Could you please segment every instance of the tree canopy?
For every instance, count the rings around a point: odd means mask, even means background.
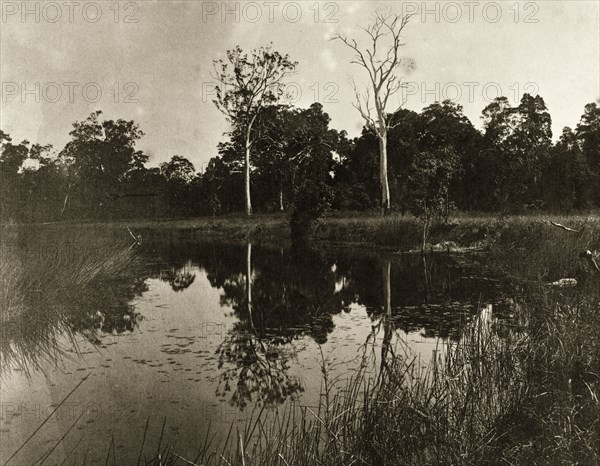
[[[482,110],[483,130],[477,130],[464,114],[461,106],[451,101],[435,102],[419,112],[401,109],[388,117],[396,121],[387,135],[391,208],[401,213],[411,212],[426,219],[425,211],[445,218],[452,209],[502,212],[546,209],[565,212],[600,207],[600,110],[597,103],[587,104],[575,129],[565,128],[556,142],[552,142],[551,117],[542,97],[525,94],[517,105],[511,105],[507,98],[499,97]],[[216,215],[245,210],[244,173],[245,136],[235,128],[227,133],[203,173],[199,173],[191,160],[182,154],[170,155],[158,166],[149,166],[149,157],[136,147],[144,134],[135,121],[105,119],[99,110],[74,123],[70,139],[62,150],[29,141],[16,142],[5,132],[0,132],[0,202],[2,221],[45,221],[86,218],[111,219],[117,218]],[[284,211],[306,229],[327,210],[370,210],[380,205],[379,150],[378,134],[366,125],[360,136],[349,139],[345,131],[331,128],[331,119],[318,102],[305,109],[280,104],[264,107],[253,124],[251,162],[255,209],[264,212]]]

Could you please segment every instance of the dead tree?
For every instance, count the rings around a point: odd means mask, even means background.
[[[366,91],[362,95],[354,81],[353,85],[356,97],[356,101],[353,105],[359,112],[369,129],[373,130],[378,137],[380,153],[380,168],[379,173],[381,189],[381,205],[384,215],[389,214],[391,208],[389,183],[387,167],[387,138],[388,132],[394,125],[392,120],[394,112],[390,118],[386,111],[391,97],[398,93],[403,86],[402,80],[396,73],[400,70],[411,71],[414,67],[414,61],[400,57],[400,48],[405,45],[401,40],[403,31],[407,25],[411,16],[394,14],[390,13],[377,13],[369,26],[362,28],[367,33],[369,46],[361,47],[355,39],[351,39],[338,32],[332,39],[341,41],[356,53],[350,63],[359,65],[367,71],[370,81]],[[402,101],[395,110],[402,106]]]

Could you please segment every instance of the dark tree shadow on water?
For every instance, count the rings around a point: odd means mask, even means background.
[[[230,403],[242,409],[250,403],[261,403],[265,405],[279,404],[303,391],[303,387],[299,379],[288,374],[290,359],[295,357],[294,350],[290,344],[293,337],[269,337],[265,332],[261,303],[255,308],[253,301],[253,284],[254,280],[252,264],[252,243],[246,245],[246,254],[243,293],[230,282],[228,299],[233,303],[235,311],[244,318],[233,327],[217,350],[219,358],[219,368],[224,370],[220,375],[216,394],[225,397],[231,391]],[[259,320],[259,327],[255,323],[256,313]],[[240,281],[236,285],[242,285]]]

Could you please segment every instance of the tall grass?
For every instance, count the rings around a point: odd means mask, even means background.
[[[428,241],[430,247],[437,244],[448,244],[451,248],[474,247],[489,249],[496,245],[496,250],[507,258],[515,257],[521,260],[525,255],[532,266],[532,270],[541,265],[542,274],[550,270],[558,271],[557,265],[573,266],[580,252],[585,249],[600,247],[600,218],[595,216],[562,216],[538,215],[500,217],[491,215],[458,215],[447,223],[439,222],[432,225]],[[334,216],[320,220],[314,233],[313,239],[339,242],[365,243],[405,250],[415,249],[420,246],[422,239],[422,221],[410,215],[403,216],[395,215],[384,217],[376,215],[357,214],[345,216]],[[552,221],[579,231],[575,232],[566,231],[551,224]],[[532,253],[537,249],[537,256]]]
[[[488,219],[486,236],[490,239],[488,261],[515,280],[514,315],[510,322],[495,321],[485,310],[466,327],[458,341],[441,347],[430,365],[423,368],[409,351],[395,351],[382,372],[374,377],[365,364],[342,384],[329,380],[327,365],[323,365],[323,390],[318,408],[291,409],[274,415],[262,412],[250,422],[256,429],[235,434],[229,457],[224,454],[198,459],[198,464],[275,465],[394,465],[501,464],[524,465],[600,464],[600,276],[589,276],[575,288],[563,289],[546,286],[548,281],[580,273],[580,251],[600,246],[600,231],[597,219],[555,218],[551,219],[580,231],[569,232],[552,225],[544,218],[513,217],[508,219]],[[469,221],[458,229],[464,235],[482,221]],[[395,225],[389,220],[380,220],[375,225]],[[353,227],[353,222],[342,220],[345,228]],[[178,457],[170,464],[187,464]]]
[[[520,234],[527,234],[529,227],[547,229],[549,236],[569,233],[549,224],[549,219],[575,228],[584,227],[584,231],[597,230],[600,220],[599,216],[560,216],[549,214],[532,214],[521,216],[503,216],[481,213],[456,213],[448,223],[438,222],[431,226],[428,242],[432,245],[448,242],[450,246],[467,247],[487,247],[502,235],[512,233],[517,242]],[[410,250],[419,247],[421,243],[423,226],[421,220],[411,215],[402,215],[394,214],[385,218],[375,212],[334,212],[318,221],[310,239],[325,241],[368,244],[404,250]],[[216,217],[208,217],[185,219],[170,219],[163,221],[140,221],[125,223],[116,222],[104,223],[81,223],[76,227],[91,234],[100,231],[123,231],[127,225],[138,230],[188,230],[199,236],[261,240],[270,239],[289,239],[289,215],[279,214],[258,214],[251,217],[235,214]],[[65,228],[63,224],[46,225],[46,229],[60,231]]]
[[[397,215],[386,217],[359,214],[355,216],[325,218],[320,221],[313,235],[314,239],[340,242],[365,243],[407,251],[420,247],[423,239],[423,224],[421,220],[410,215],[401,216]],[[432,225],[429,232],[428,242],[430,246],[440,243],[446,243],[461,247],[481,246],[486,240],[490,231],[496,227],[497,219],[493,217],[460,217],[448,223],[439,222]]]
[[[531,440],[531,448],[541,464],[598,464],[600,460],[600,317],[599,309],[600,294],[596,276],[596,283],[587,284],[583,289],[567,292],[556,290],[545,290],[529,302],[530,333],[536,349],[530,353],[528,382],[537,396],[531,399],[528,408],[534,414],[537,429]]]
[[[488,465],[505,464],[522,465],[597,464],[600,460],[599,392],[600,322],[595,312],[598,304],[586,298],[574,307],[545,289],[529,305],[520,309],[522,320],[509,326],[479,318],[469,325],[460,340],[440,351],[431,364],[423,369],[411,354],[399,352],[390,360],[385,372],[374,378],[363,365],[357,373],[338,386],[328,379],[328,372],[325,364],[321,400],[317,408],[289,406],[283,413],[262,411],[249,421],[245,430],[230,433],[230,448],[210,449],[190,463],[178,455],[156,457],[147,464],[315,465],[337,466],[348,465]]]
[[[522,279],[549,281],[581,274],[585,264],[579,257],[581,252],[588,249],[593,250],[600,248],[600,219],[596,218],[570,217],[553,217],[552,219],[536,219],[528,217],[513,217],[499,223],[493,240],[490,244],[491,253],[491,259],[497,262],[496,266],[505,272]],[[578,231],[573,232],[564,230],[549,223],[551,220]]]
[[[55,361],[66,354],[65,337],[75,346],[75,334],[80,333],[92,340],[99,327],[98,323],[100,316],[90,305],[90,293],[99,293],[107,284],[121,281],[132,276],[136,261],[134,251],[123,243],[106,241],[92,235],[83,235],[75,231],[64,231],[59,235],[41,235],[12,231],[4,235],[0,244],[0,317],[2,324],[2,337],[0,341],[0,366],[4,372],[10,367],[17,367],[28,372],[48,360]]]

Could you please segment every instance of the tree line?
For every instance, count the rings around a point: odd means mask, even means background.
[[[203,174],[185,156],[175,155],[158,167],[148,167],[148,156],[135,147],[144,134],[134,121],[103,119],[100,110],[73,124],[70,140],[61,151],[29,141],[13,142],[8,134],[0,131],[0,204],[2,221],[34,222],[59,220],[181,217],[226,214],[246,210],[245,164],[248,157],[251,174],[250,187],[254,209],[263,212],[289,212],[300,222],[313,218],[328,210],[368,210],[381,206],[379,153],[381,140],[374,129],[366,125],[359,137],[349,138],[346,132],[330,128],[330,117],[317,102],[305,110],[283,105],[264,106],[258,114],[251,131],[252,151],[246,155],[247,134],[237,128],[226,134]],[[552,143],[551,118],[542,97],[525,94],[518,105],[512,107],[506,97],[497,98],[482,110],[483,129],[478,131],[464,114],[461,105],[450,101],[432,103],[420,112],[402,109],[385,117],[395,122],[386,135],[391,210],[423,216],[448,214],[453,208],[465,211],[520,212],[544,209],[565,212],[600,207],[600,106],[596,103],[587,104],[576,128],[565,128],[557,142]]]
[[[402,56],[402,38],[411,16],[387,12],[374,14],[371,23],[362,29],[363,41],[337,33],[332,38],[354,54],[349,62],[359,67],[369,83],[362,92],[354,82],[355,106],[365,124],[361,136],[354,138],[330,126],[330,118],[318,102],[305,109],[282,104],[285,78],[296,70],[298,64],[269,45],[245,52],[238,45],[213,63],[213,77],[217,84],[214,102],[231,126],[203,174],[197,171],[190,159],[176,154],[158,167],[147,167],[148,156],[135,147],[143,133],[135,121],[102,120],[102,111],[93,112],[86,120],[74,122],[70,141],[57,153],[49,144],[13,143],[9,135],[0,131],[1,221],[45,221],[71,219],[115,219],[124,218],[217,215],[241,211],[290,212],[292,232],[306,233],[316,218],[329,210],[365,210],[379,208],[383,214],[411,212],[423,219],[424,238],[433,219],[442,216],[447,219],[451,210],[509,212],[542,209],[568,211],[594,208],[600,205],[600,102],[587,104],[576,129],[565,128],[557,143],[552,143],[551,118],[542,96],[524,94],[518,105],[512,106],[506,97],[498,97],[482,110],[483,129],[478,131],[464,114],[462,106],[451,101],[436,102],[417,112],[401,108],[387,111],[402,86],[401,74],[415,68],[415,60]]]

